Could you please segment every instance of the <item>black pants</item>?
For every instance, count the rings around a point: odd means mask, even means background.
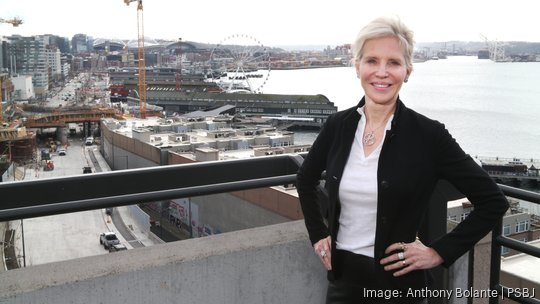
[[[336,250],[335,255],[335,261],[338,261],[341,272],[339,279],[329,282],[326,300],[326,304],[387,304],[418,303],[425,303],[420,299],[407,299],[394,295],[399,294],[384,282],[377,282],[375,274],[375,262],[373,258],[341,250]]]

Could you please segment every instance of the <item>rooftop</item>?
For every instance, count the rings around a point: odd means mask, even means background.
[[[521,278],[540,284],[539,258],[522,253],[508,257],[502,257],[501,264],[501,270],[506,272],[511,273]],[[526,243],[540,249],[540,239]]]

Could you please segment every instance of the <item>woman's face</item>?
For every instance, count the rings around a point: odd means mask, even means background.
[[[366,101],[384,105],[395,103],[404,80],[408,78],[411,72],[406,66],[404,51],[404,47],[400,46],[399,41],[396,37],[383,37],[371,39],[366,41],[363,47],[363,55],[359,62],[356,63],[356,70],[359,77],[366,96]]]

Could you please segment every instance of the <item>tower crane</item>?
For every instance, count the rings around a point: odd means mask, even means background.
[[[146,74],[146,69],[144,47],[144,30],[143,11],[143,7],[142,0],[123,0],[125,4],[129,6],[130,2],[137,2],[137,20],[138,42],[138,71],[139,75],[138,79],[139,99],[139,105],[141,118],[146,118],[146,103],[147,97]]]
[[[0,23],[7,23],[11,24],[15,27],[17,27],[23,23],[24,22],[20,19],[16,17],[15,17],[11,19],[6,19],[0,18]]]
[[[0,23],[8,23],[12,25],[13,27],[17,27],[23,23],[23,21],[19,18],[15,17],[11,19],[6,19],[0,18]],[[2,95],[3,83],[1,77],[0,80],[0,122],[3,122],[3,112],[2,103],[3,99]]]
[[[3,110],[2,101],[3,103],[2,97],[3,83],[1,77],[0,79],[0,123],[4,122],[3,121]]]

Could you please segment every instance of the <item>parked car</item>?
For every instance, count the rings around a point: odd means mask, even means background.
[[[112,216],[113,212],[113,208],[106,208],[106,211],[105,211],[107,215]]]
[[[59,156],[65,156],[66,154],[67,153],[65,148],[59,148],[57,152]]]
[[[120,251],[127,250],[127,248],[124,244],[118,243],[120,244],[111,245],[113,246],[109,247],[109,252],[115,252]]]
[[[86,167],[83,167],[83,174],[90,173],[92,173],[92,168],[88,166],[84,166]]]
[[[41,159],[44,160],[50,160],[51,158],[50,159],[50,154],[49,149],[42,149],[41,152]]]
[[[105,249],[109,249],[112,246],[118,244],[120,244],[120,242],[118,238],[114,232],[104,232],[100,234],[100,244],[102,244],[103,245]]]
[[[87,137],[85,141],[85,145],[90,146],[94,144],[94,138],[90,136],[91,137]]]

